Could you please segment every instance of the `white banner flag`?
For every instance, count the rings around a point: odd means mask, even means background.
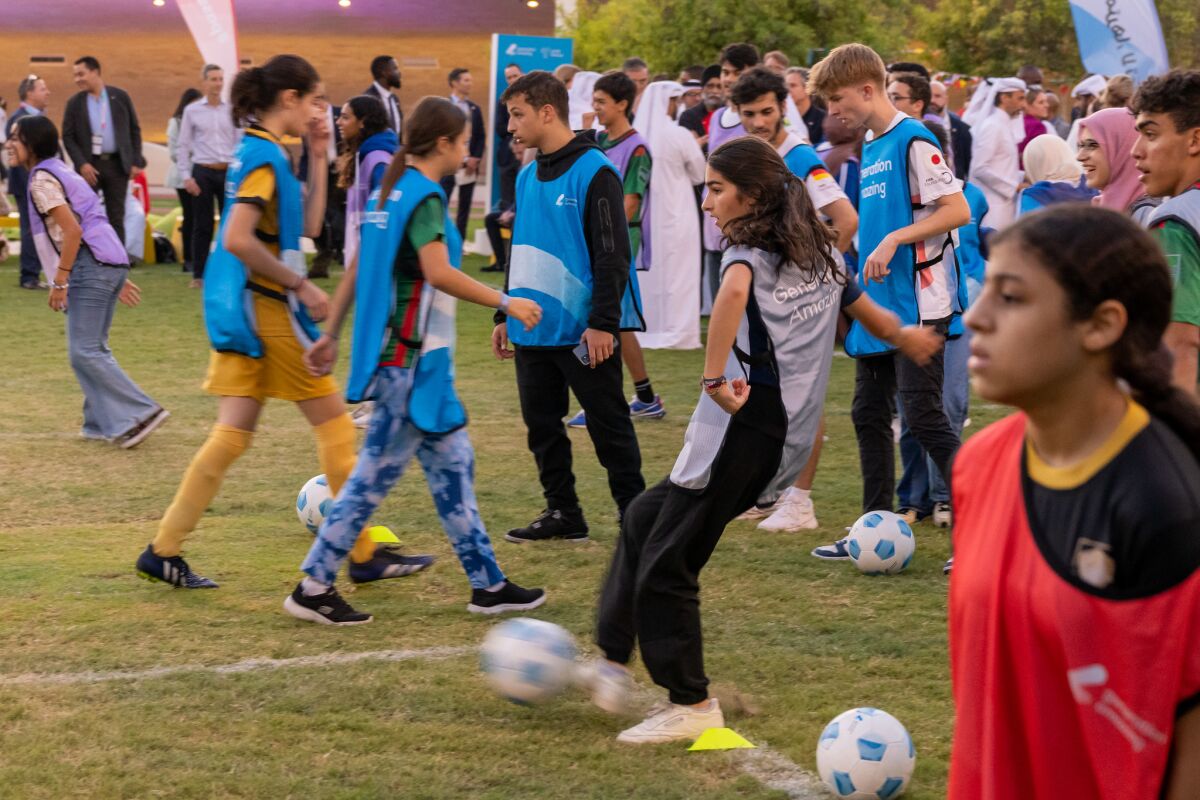
[[[232,83],[240,67],[233,0],[177,0],[177,4],[205,62],[217,65],[223,69],[225,77],[223,98],[228,100]]]
[[[1167,52],[1154,0],[1069,0],[1080,49],[1081,60],[1087,70],[1110,77],[1120,74],[1128,74],[1137,84],[1152,75],[1164,73],[1169,68]]]

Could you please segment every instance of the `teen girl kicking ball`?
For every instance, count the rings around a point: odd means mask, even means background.
[[[930,327],[901,327],[896,316],[872,302],[845,272],[830,229],[819,221],[804,186],[771,145],[756,138],[746,137],[723,144],[709,159],[704,209],[713,217],[728,245],[722,261],[722,279],[710,322],[701,396],[671,476],[635,499],[625,516],[613,563],[601,595],[597,641],[606,659],[592,668],[593,702],[608,711],[621,709],[630,684],[626,666],[636,641],[653,680],[669,691],[669,704],[617,738],[625,743],[654,743],[693,739],[706,729],[725,724],[717,700],[707,697],[698,602],[698,578],[727,524],[749,505],[772,503],[806,464],[821,418],[839,311],[845,310],[871,332],[921,362],[943,344]]]
[[[541,307],[532,300],[508,297],[460,272],[462,239],[446,212],[447,202],[439,181],[456,173],[467,153],[466,115],[448,99],[425,97],[406,121],[404,145],[396,152],[380,186],[367,203],[357,270],[350,269],[343,284],[352,284],[357,307],[347,396],[352,401],[375,400],[364,446],[349,480],[326,517],[301,570],[307,574],[283,605],[295,617],[324,624],[348,625],[368,622],[373,618],[350,607],[333,587],[336,574],[357,536],[415,455],[421,462],[442,524],[473,588],[468,611],[487,614],[536,608],[546,600],[542,589],[525,589],[505,579],[480,516],[474,492],[474,451],[465,429],[466,413],[454,389],[455,298],[498,309],[531,330],[541,318]],[[330,329],[310,354],[309,364],[315,374],[328,374],[336,358],[337,336],[350,302],[351,292],[338,288]]]
[[[973,387],[985,400],[1014,406],[1020,411],[978,433],[963,446],[953,470],[956,564],[949,588],[949,639],[956,718],[948,797],[952,800],[1013,800],[1161,798],[1200,798],[1200,408],[1181,390],[1171,386],[1170,358],[1160,342],[1171,315],[1171,279],[1163,257],[1150,236],[1121,213],[1063,204],[1023,218],[993,241],[984,290],[965,317],[973,336],[969,364]]]
[[[321,466],[335,495],[354,466],[356,431],[331,376],[312,377],[303,366],[304,353],[320,335],[314,323],[327,314],[328,295],[306,278],[306,264],[300,248],[301,234],[318,235],[322,222],[328,174],[323,90],[316,69],[297,55],[281,55],[238,74],[231,91],[234,118],[249,123],[227,181],[227,205],[217,249],[206,268],[204,291],[206,325],[213,350],[204,389],[219,396],[217,424],[189,467],[154,539],[137,560],[136,568],[142,576],[184,588],[216,588],[216,583],[193,572],[180,555],[182,544],[217,493],[229,467],[249,446],[263,405],[268,397],[295,402],[313,427]],[[433,563],[431,556],[406,557],[391,549],[376,547],[364,530],[352,553],[351,579],[362,582],[410,574]],[[307,135],[312,160],[305,198],[280,137]]]

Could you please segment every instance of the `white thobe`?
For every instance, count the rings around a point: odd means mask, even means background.
[[[1022,172],[1019,164],[1018,147],[1025,134],[1022,125],[1020,138],[1017,138],[1017,127],[1009,116],[1002,112],[994,112],[972,130],[972,153],[969,181],[978,187],[987,198],[989,209],[984,224],[999,231],[1015,220],[1018,189],[1022,180]]]

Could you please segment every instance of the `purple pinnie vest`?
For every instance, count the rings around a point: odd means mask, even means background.
[[[723,107],[713,112],[710,118],[708,138],[708,153],[711,154],[725,142],[747,134],[738,116],[738,122],[735,126],[726,128],[721,125],[721,120],[725,114],[728,107]],[[703,245],[705,250],[716,252],[721,252],[723,235],[710,215],[704,213],[703,220]]]
[[[652,159],[648,143],[640,133],[634,130],[618,143],[603,152],[612,161],[623,180],[631,159],[638,147],[644,147]],[[651,266],[650,187],[648,186],[641,205],[641,218],[637,225],[641,233],[641,245],[639,251],[633,255],[635,268],[639,270],[648,270]]]
[[[360,243],[360,228],[370,193],[370,178],[376,167],[381,164],[387,165],[392,160],[392,153],[382,150],[373,150],[360,160],[356,166],[355,183],[347,193],[346,206],[346,225],[344,241],[344,263],[348,265],[357,253]]]
[[[47,171],[62,185],[68,204],[80,223],[83,242],[98,262],[113,266],[129,266],[129,258],[123,244],[108,220],[103,203],[100,198],[85,180],[58,158],[51,158],[38,163],[29,173],[30,184],[38,171]],[[46,229],[45,218],[36,208],[32,192],[28,196],[28,217],[36,251],[44,273],[52,282],[58,266],[60,253]]]

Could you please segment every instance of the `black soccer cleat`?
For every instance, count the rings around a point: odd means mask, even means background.
[[[218,588],[218,584],[211,580],[193,572],[182,556],[162,557],[154,553],[152,545],[148,545],[137,560],[135,568],[139,576],[152,582],[165,582],[177,588],[195,589]]]
[[[526,527],[509,530],[505,537],[510,542],[521,543],[561,539],[565,541],[578,542],[588,541],[588,527],[580,510],[569,512],[547,509]]]

